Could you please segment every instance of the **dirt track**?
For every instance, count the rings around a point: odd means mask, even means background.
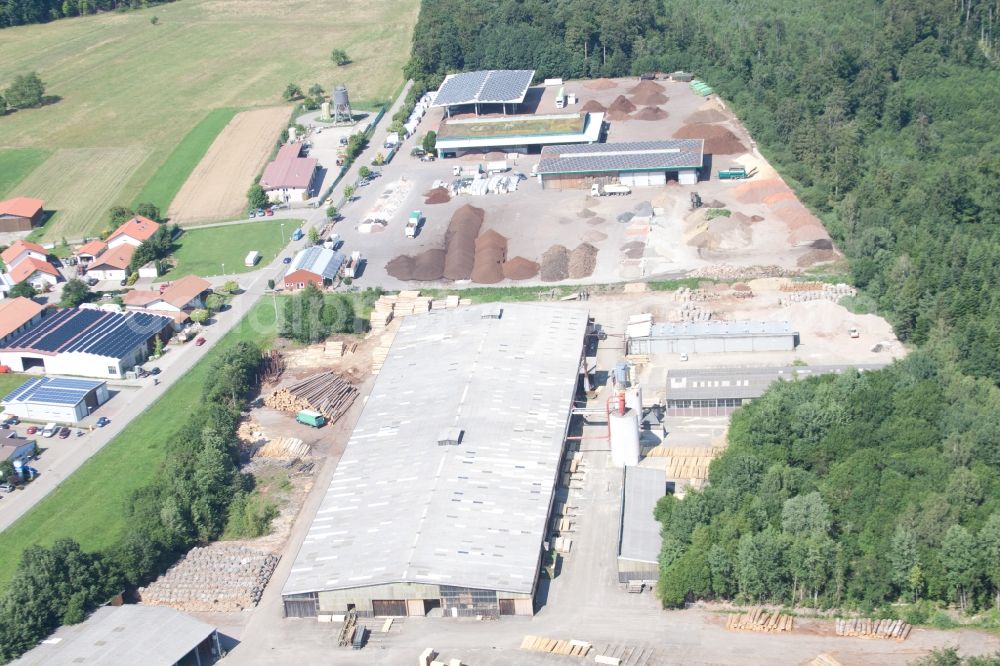
[[[169,208],[168,215],[172,222],[191,224],[239,216],[245,206],[247,190],[264,165],[279,134],[289,119],[288,107],[272,107],[238,113],[222,131],[182,187]]]

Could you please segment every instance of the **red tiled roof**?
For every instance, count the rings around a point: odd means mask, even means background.
[[[155,234],[159,227],[157,223],[145,217],[137,215],[123,224],[108,237],[107,242],[109,243],[114,239],[122,235],[126,235],[141,242],[149,239]]]
[[[58,278],[60,275],[57,269],[49,263],[32,257],[29,257],[19,262],[15,267],[10,270],[10,276],[15,284],[22,282],[38,271],[51,275]]]
[[[158,291],[132,290],[125,294],[122,300],[124,305],[131,306],[144,307],[156,301],[161,299],[161,293]]]
[[[44,200],[27,197],[16,197],[11,199],[0,202],[0,215],[8,215],[29,218],[33,217],[43,208]]]
[[[200,277],[193,275],[189,275],[176,280],[166,289],[161,293],[161,299],[165,302],[178,308],[182,308],[189,302],[203,292],[210,288],[211,284],[206,280]]]
[[[28,322],[40,313],[45,307],[29,299],[22,297],[0,301],[0,338],[5,337]]]
[[[128,244],[125,244],[109,250],[104,253],[90,265],[89,270],[101,269],[103,267],[122,269],[127,268],[135,251],[136,247]]]
[[[285,188],[294,189],[306,189],[312,181],[318,163],[315,158],[300,158],[301,144],[287,144],[280,149],[275,159],[267,165],[260,183],[265,190]]]
[[[22,240],[18,240],[13,243],[2,253],[0,253],[0,258],[9,266],[14,259],[24,251],[32,251],[47,257],[47,250],[41,246],[32,242]]]
[[[86,255],[97,256],[107,249],[107,244],[99,239],[94,239],[77,248],[74,252],[75,255],[88,254]]]

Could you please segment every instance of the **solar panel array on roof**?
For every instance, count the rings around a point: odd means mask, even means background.
[[[122,357],[165,328],[172,321],[167,317],[138,312],[116,313],[90,309],[66,309],[46,318],[15,337],[6,345],[6,349],[51,353],[77,352],[117,358]]]
[[[547,146],[543,148],[537,170],[539,174],[577,173],[615,171],[671,170],[682,168],[702,168],[704,139],[680,139],[676,140],[560,146]]]
[[[534,74],[534,70],[487,70],[481,71],[461,73],[448,76],[440,87],[432,105],[439,107],[478,103],[519,103],[523,101]]]
[[[23,402],[32,402],[57,405],[76,405],[91,391],[101,386],[104,381],[51,377],[32,378],[3,398],[2,403]]]

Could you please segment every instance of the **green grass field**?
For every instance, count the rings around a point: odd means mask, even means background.
[[[49,151],[33,149],[0,149],[0,198],[5,198],[10,191],[28,174],[42,163],[49,156]]]
[[[234,108],[219,108],[211,111],[187,134],[136,197],[134,204],[151,203],[157,205],[165,213],[174,197],[198,163],[206,153],[216,137],[240,109]]]
[[[52,151],[52,156],[35,170],[50,174],[64,171],[83,181],[72,199],[61,194],[65,182],[53,183],[41,177],[3,174],[0,183],[22,181],[16,193],[59,202],[58,211],[41,234],[48,241],[97,234],[106,222],[103,208],[134,203],[148,186],[157,198],[170,192],[189,156],[170,157],[213,109],[269,106],[282,103],[281,93],[290,81],[307,90],[316,81],[328,89],[336,83],[346,83],[353,103],[361,108],[367,101],[387,99],[399,88],[419,7],[419,0],[348,0],[324,7],[304,0],[185,0],[137,11],[104,14],[5,29],[0,44],[0,88],[5,86],[19,73],[36,70],[57,102],[37,109],[18,111],[0,119],[0,150],[12,148]],[[328,59],[332,48],[345,48],[353,63],[337,68]],[[103,165],[124,157],[114,168],[114,179],[101,178],[91,160]]]
[[[161,281],[172,280],[191,274],[203,276],[221,275],[225,264],[225,274],[244,273],[255,269],[244,265],[248,253],[253,250],[259,251],[262,257],[256,268],[271,262],[283,246],[281,224],[284,223],[284,241],[288,241],[292,232],[301,225],[302,220],[281,220],[266,217],[264,221],[216,227],[187,229],[178,240],[178,249],[172,254],[177,263],[175,268],[160,278]]]
[[[184,415],[192,412],[201,401],[201,390],[211,362],[223,350],[243,340],[270,342],[276,326],[270,300],[261,300],[234,329],[193,368],[164,393],[162,397],[27,514],[2,533],[0,540],[0,589],[4,588],[13,576],[23,550],[31,544],[50,544],[60,537],[74,538],[87,550],[95,550],[113,544],[124,528],[124,504],[133,491],[149,483],[157,474],[167,443],[183,422]],[[45,469],[44,455],[39,462],[39,469]],[[209,326],[205,336],[213,335]],[[185,353],[175,350],[168,353]]]

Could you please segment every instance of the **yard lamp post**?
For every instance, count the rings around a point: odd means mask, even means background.
[[[282,246],[283,248],[285,244],[284,229],[285,224],[282,222],[280,225],[281,234],[282,242]]]
[[[221,264],[222,270],[222,276],[224,279],[226,274],[225,269],[225,264],[223,263]]]

